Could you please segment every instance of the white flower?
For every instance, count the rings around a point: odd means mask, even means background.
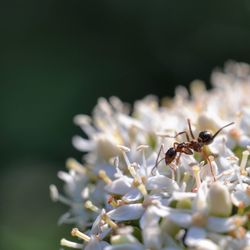
[[[174,99],[164,98],[161,106],[157,97],[151,95],[137,101],[131,109],[115,96],[108,100],[100,98],[91,116],[80,115],[74,116],[74,123],[80,127],[84,134],[74,136],[72,141],[77,150],[85,153],[82,164],[71,158],[65,163],[69,171],[59,171],[58,176],[64,183],[64,195],[60,194],[54,185],[50,186],[51,197],[53,201],[59,201],[69,206],[69,210],[59,219],[59,223],[73,223],[81,229],[72,229],[72,234],[84,242],[79,244],[62,238],[60,245],[77,249],[98,250],[136,250],[151,249],[158,250],[207,249],[211,250],[230,249],[248,249],[250,242],[249,210],[250,202],[250,168],[248,159],[250,147],[250,66],[246,64],[229,62],[223,71],[217,70],[212,73],[213,90],[207,91],[203,82],[197,80],[191,83],[190,94],[185,87],[179,86],[176,90]],[[211,133],[212,141],[207,146],[199,132]],[[171,148],[172,154],[165,153]]]
[[[235,206],[240,207],[238,206],[242,206],[246,207],[250,205],[250,186],[247,184],[240,184],[236,187],[236,191],[231,194],[232,201]]]

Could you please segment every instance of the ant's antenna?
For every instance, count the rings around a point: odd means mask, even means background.
[[[213,135],[212,139],[213,139],[225,128],[229,126],[234,124],[234,122],[232,122],[222,127]]]

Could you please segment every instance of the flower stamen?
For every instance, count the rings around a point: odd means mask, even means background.
[[[238,207],[237,214],[239,215],[243,215],[244,213],[245,205],[243,201],[240,201]]]
[[[249,152],[250,151],[246,150],[244,152],[243,150],[241,163],[240,166],[240,171],[241,175],[247,175],[247,171],[245,170],[249,154]]]
[[[139,191],[145,196],[147,195],[147,191],[145,185],[143,183],[142,179],[138,175],[135,169],[136,164],[133,164],[128,166],[128,169],[133,178],[134,178],[133,185],[138,188]]]
[[[78,228],[73,228],[71,232],[71,234],[73,237],[77,237],[87,242],[90,240],[90,237],[87,235],[81,232],[80,232]]]
[[[99,213],[100,211],[100,209],[91,202],[93,201],[87,200],[84,205],[84,207],[94,212]]]
[[[100,170],[98,174],[101,179],[108,185],[112,183],[112,181],[108,176],[104,170]]]
[[[118,227],[118,225],[113,221],[112,221],[106,213],[103,213],[102,216],[102,220],[108,224],[112,229],[117,229]]]
[[[145,196],[147,195],[147,191],[145,185],[141,183],[141,184],[137,186],[139,187],[137,187],[140,192]]]
[[[200,171],[200,167],[198,165],[194,165],[192,168],[194,175],[194,176],[196,183],[196,189],[199,190],[201,184]]]
[[[147,177],[148,175],[147,166],[145,154],[145,150],[149,148],[149,146],[147,145],[141,145],[137,147],[137,151],[141,151],[142,153],[142,158],[143,166]]]
[[[59,201],[64,204],[70,206],[72,205],[72,202],[68,199],[60,194],[58,191],[57,187],[55,185],[51,184],[49,187],[50,191],[50,194],[52,201],[57,202]]]
[[[122,152],[122,154],[124,158],[126,165],[129,166],[130,164],[130,162],[126,154],[126,153],[131,151],[130,150],[128,147],[121,145],[117,145],[117,146]]]
[[[136,165],[132,164],[134,165],[128,165],[128,169],[132,177],[136,180],[138,180],[138,177],[134,167]]]
[[[109,204],[113,207],[117,207],[118,205],[117,201],[115,199],[111,194],[108,198],[108,202],[107,200],[108,204]]]
[[[185,192],[187,187],[187,184],[190,178],[190,174],[188,172],[184,172],[183,174],[183,178],[181,188],[182,191]]]
[[[67,240],[63,238],[62,240],[61,238],[60,245],[63,246],[76,249],[82,249],[83,247],[83,245],[78,243]]]
[[[83,165],[78,162],[73,158],[69,158],[69,160],[68,158],[66,162],[66,166],[69,170],[73,170],[77,172],[82,174],[86,174],[86,170]]]

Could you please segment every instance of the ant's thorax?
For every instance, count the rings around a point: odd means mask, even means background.
[[[191,141],[187,143],[189,148],[190,148],[196,152],[202,152],[202,148],[204,145],[203,143],[199,142],[196,140],[191,140]]]

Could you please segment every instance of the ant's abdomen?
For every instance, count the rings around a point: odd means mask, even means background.
[[[170,148],[169,148],[165,154],[165,162],[167,165],[171,163],[175,158],[177,153],[175,149],[172,147]]]

